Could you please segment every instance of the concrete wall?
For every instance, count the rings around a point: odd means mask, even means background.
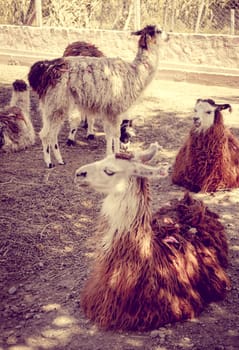
[[[137,39],[128,32],[116,31],[75,29],[69,28],[41,27],[43,28],[34,27],[0,25],[0,54],[8,53],[17,59],[18,55],[22,54],[29,55],[33,60],[37,57],[42,58],[47,58],[61,56],[68,43],[79,40],[89,41],[95,44],[108,56],[119,56],[125,59],[133,60],[137,47]],[[221,35],[208,35],[182,34],[172,33],[168,42],[162,42],[162,46],[160,52],[160,60],[166,64],[189,65],[194,65],[200,67],[205,66],[209,66],[221,69],[239,69],[239,36]]]

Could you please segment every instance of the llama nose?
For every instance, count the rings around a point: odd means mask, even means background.
[[[87,172],[85,170],[84,172],[80,172],[76,174],[77,177],[81,177],[85,178],[87,176]]]
[[[193,121],[195,122],[199,121],[199,117],[193,117]]]

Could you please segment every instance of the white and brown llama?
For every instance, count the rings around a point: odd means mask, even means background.
[[[214,192],[218,190],[235,188],[239,187],[239,141],[227,126],[224,125],[223,116],[221,111],[227,109],[231,111],[231,104],[217,104],[213,99],[197,99],[195,106],[195,113],[193,119],[193,125],[187,138],[184,144],[180,149],[177,155],[173,166],[172,179],[173,183],[177,184],[184,187],[193,192]]]
[[[78,114],[80,110],[76,109],[71,112],[69,117],[70,131],[68,136],[67,145],[70,146],[75,145],[75,139],[77,130],[81,122],[83,122],[83,126],[87,131],[87,139],[94,139],[94,126],[95,118],[91,116],[88,119],[86,114],[82,116]],[[64,50],[63,57],[74,56],[102,57],[105,55],[93,44],[87,42],[81,41],[77,41],[68,45]],[[133,120],[123,119],[120,128],[120,136],[121,148],[127,149],[130,142],[131,137],[135,135],[133,128]]]
[[[127,155],[127,153],[110,155],[104,159],[81,167],[76,171],[75,182],[79,187],[88,186],[106,195],[102,206],[98,231],[103,243],[100,247],[89,277],[83,289],[80,302],[86,316],[104,329],[112,329],[146,331],[157,328],[165,324],[192,318],[198,315],[209,302],[220,300],[225,297],[227,291],[231,286],[225,270],[228,259],[228,249],[224,228],[220,222],[218,215],[209,210],[201,201],[193,199],[188,193],[181,199],[176,199],[170,204],[160,208],[158,212],[152,214],[150,206],[149,179],[167,176],[167,167],[163,165],[155,167],[144,164],[155,156],[158,148],[157,144],[152,144],[147,151]]]
[[[77,105],[81,113],[102,118],[106,140],[106,153],[118,152],[120,148],[120,126],[123,114],[134,104],[153,78],[157,69],[159,57],[159,39],[162,34],[162,39],[167,39],[167,35],[155,26],[150,25],[131,34],[139,36],[138,47],[138,52],[133,62],[129,63],[119,58],[71,56],[58,59],[51,61],[47,61],[48,69],[44,69],[44,62],[36,62],[31,68],[28,76],[30,85],[38,94],[40,98],[40,107],[43,120],[43,127],[40,133],[43,147],[44,159],[47,167],[51,168],[53,165],[51,159],[51,149],[56,159],[59,164],[64,164],[60,151],[58,143],[58,134],[65,120],[74,106]]]
[[[12,85],[12,94],[10,102],[10,106],[0,110],[0,147],[5,151],[18,151],[27,148],[35,143],[35,132],[32,123],[30,115],[30,96],[29,89],[27,85],[24,80],[15,80]]]

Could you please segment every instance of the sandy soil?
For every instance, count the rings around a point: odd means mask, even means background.
[[[85,140],[85,130],[79,130],[77,136],[78,144],[74,147],[68,148],[65,143],[69,126],[65,125],[60,135],[60,147],[67,165],[46,169],[43,161],[41,145],[39,138],[32,148],[18,153],[6,154],[0,151],[1,174],[0,181],[0,327],[0,350],[80,350],[146,349],[161,350],[187,349],[198,350],[239,350],[239,248],[238,219],[239,190],[223,191],[216,194],[198,194],[210,208],[219,213],[227,233],[230,251],[230,261],[228,272],[232,282],[232,289],[223,302],[210,304],[197,319],[181,323],[171,324],[148,333],[103,332],[85,318],[80,307],[79,293],[87,277],[97,243],[94,230],[95,220],[99,211],[102,197],[89,189],[81,192],[77,191],[73,183],[74,172],[81,165],[103,157],[105,150],[105,142],[100,123],[97,124],[97,139],[90,141]],[[196,98],[207,97],[232,104],[234,112],[230,115],[225,113],[225,120],[239,138],[238,90],[225,87],[199,85],[182,82],[155,80],[135,108],[134,115],[142,117],[136,127],[136,135],[133,140],[132,148],[143,147],[156,140],[165,148],[158,156],[158,161],[166,160],[172,163],[176,153],[186,136],[191,125],[191,116]],[[10,84],[15,78],[26,79],[27,67],[0,66],[0,108],[9,102],[11,89]],[[162,206],[172,198],[183,196],[183,189],[173,185],[169,177],[157,183],[152,183],[152,208]],[[31,109],[34,126],[38,133],[41,127],[37,97],[31,94]]]

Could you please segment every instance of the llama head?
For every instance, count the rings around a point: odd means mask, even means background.
[[[22,92],[27,90],[28,88],[28,87],[25,81],[24,80],[20,80],[18,79],[14,81],[12,85],[13,86],[13,90],[17,92]]]
[[[210,99],[197,99],[195,106],[193,119],[194,127],[199,130],[206,130],[214,124],[218,123],[221,118],[221,111],[227,109],[231,112],[231,105],[229,104],[216,104],[214,100]]]
[[[60,79],[62,74],[68,69],[66,63],[63,58],[59,58],[51,60],[37,61],[32,65],[28,74],[28,79],[30,87],[38,94],[40,98],[44,96],[49,86],[54,87]]]
[[[131,33],[133,35],[140,36],[139,43],[139,47],[145,50],[146,50],[150,49],[153,45],[157,45],[158,43],[158,38],[161,37],[164,41],[168,40],[168,36],[167,33],[162,30],[158,28],[154,25],[148,25],[142,29]]]
[[[75,177],[75,183],[80,186],[89,185],[97,191],[107,194],[114,192],[120,192],[124,191],[130,179],[139,177],[144,178],[152,178],[167,177],[169,165],[164,163],[157,167],[146,165],[145,163],[154,157],[159,148],[158,144],[154,143],[145,151],[139,151],[134,154],[130,153],[123,153],[110,155],[103,159],[83,166],[76,170]]]

